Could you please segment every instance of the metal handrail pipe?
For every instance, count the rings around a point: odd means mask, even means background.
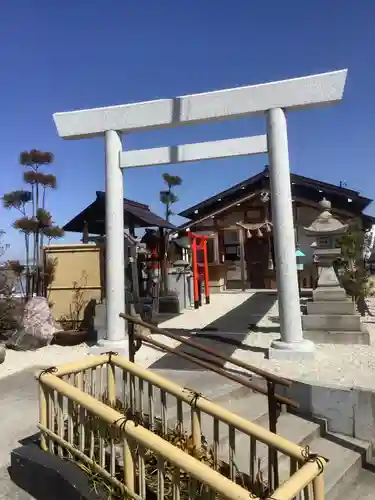
[[[140,319],[126,313],[119,313],[121,318],[148,329],[152,332],[163,335],[186,345],[202,351],[206,353],[219,358],[236,366],[243,368],[256,374],[270,381],[287,387],[291,387],[291,381],[281,377],[237,359],[228,357],[205,346],[203,346],[189,339],[183,338],[180,336],[151,324],[147,323]]]

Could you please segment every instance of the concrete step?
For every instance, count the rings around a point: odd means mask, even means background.
[[[239,399],[252,392],[249,389],[215,373],[211,372],[163,370],[152,370],[156,373],[172,381],[181,387],[184,387],[203,395],[205,398],[219,402],[225,402]],[[173,395],[167,394],[166,399],[168,425],[172,426],[176,423],[177,417],[177,400]],[[154,402],[153,407],[155,416],[160,418],[162,410],[160,389],[154,388],[153,393],[153,398]],[[149,407],[148,386],[146,382],[143,385],[143,407],[145,412],[148,413]],[[123,398],[123,384],[120,372],[116,378],[117,394],[121,401]],[[187,415],[190,415],[191,409],[187,403],[183,403],[183,410],[184,420],[188,419]],[[186,420],[185,429],[190,428],[190,420]],[[138,387],[139,389],[138,381],[136,381],[136,388],[139,394]],[[136,403],[140,408],[140,400]]]
[[[301,446],[307,445],[314,438],[320,434],[320,426],[291,414],[287,413],[282,413],[279,418],[277,425],[277,434]],[[236,433],[236,441],[235,462],[238,469],[242,472],[249,473],[250,453],[250,443],[248,438],[241,433]],[[257,441],[256,450],[257,458],[260,462],[260,469],[267,480],[268,472],[268,446]],[[222,460],[228,461],[229,453],[229,439],[227,434],[220,441],[219,453]],[[289,476],[289,458],[280,453],[278,453],[279,468],[283,462],[287,462],[288,466],[288,475],[284,480]],[[255,422],[268,429],[268,417],[263,416]]]
[[[362,458],[360,453],[351,450],[322,437],[318,437],[310,443],[310,448],[312,452],[317,453],[330,460],[325,469],[325,488],[326,500],[335,500],[339,498],[346,498],[347,489],[351,486],[357,478],[362,468]]]
[[[364,463],[369,464],[375,465],[375,464],[372,464],[373,460],[373,447],[372,443],[368,441],[364,441],[360,439],[335,432],[329,431],[325,437],[329,440],[334,442],[339,445],[357,452],[362,456]]]
[[[335,500],[339,498],[346,498],[346,492],[348,488],[352,486],[361,470],[361,454],[353,451],[322,437],[318,436],[308,442],[311,453],[317,453],[329,460],[325,468],[324,479],[326,500]],[[279,463],[279,467],[280,485],[290,477],[289,460],[284,460]]]
[[[308,314],[316,315],[317,314],[334,314],[354,315],[356,312],[356,305],[353,301],[349,300],[342,301],[325,301],[307,302],[307,310]]]
[[[312,330],[335,331],[360,331],[361,320],[359,315],[336,315],[332,314],[328,315],[320,314],[321,315],[316,314],[312,315],[306,315],[302,316],[302,324],[304,330]]]
[[[375,473],[365,469],[362,469],[354,482],[350,488],[346,491],[345,496],[345,500],[373,500],[375,495]]]
[[[242,398],[240,393],[236,394],[236,390],[228,395],[217,398],[214,402],[228,410],[238,415],[242,416],[246,413],[246,418],[251,421],[260,419],[263,416],[268,412],[268,407],[267,400],[263,395],[257,394],[251,394],[246,397]],[[208,444],[211,445],[214,443],[214,419],[210,415],[202,414],[201,417],[201,425],[202,433],[206,439]],[[219,442],[224,443],[228,441],[229,437],[229,427],[223,423],[219,423]],[[185,428],[189,433],[191,430],[191,411],[190,409],[183,414],[184,430]],[[242,434],[238,433],[238,435],[244,437]],[[226,460],[229,458],[226,455]]]
[[[311,452],[320,454],[330,460],[326,468],[325,489],[328,500],[336,500],[356,479],[361,470],[362,456],[367,454],[368,444],[339,435],[334,436],[338,442],[334,442],[325,438],[321,437],[321,427],[317,424],[290,413],[282,413],[278,419],[277,430],[279,435],[303,447],[309,445]],[[268,429],[269,423],[267,408],[267,398],[259,394],[224,403],[223,405],[231,411]],[[248,439],[238,432],[236,438],[235,463],[239,470],[245,473],[249,472],[250,452]],[[260,468],[266,481],[268,476],[268,447],[261,443],[257,443],[257,456],[260,461]],[[278,453],[280,484],[290,477],[290,463],[288,457]],[[228,461],[229,455],[229,436],[221,434],[219,453],[222,460]],[[254,407],[259,407],[259,413],[264,412],[261,416],[256,418]],[[353,452],[351,447],[358,450]]]
[[[341,301],[347,299],[347,295],[344,289],[337,287],[331,289],[327,288],[324,289],[320,288],[314,290],[313,293],[313,297],[314,301]]]
[[[304,338],[312,341],[318,344],[342,344],[346,345],[351,344],[366,345],[370,345],[370,337],[368,331],[333,331],[311,330],[304,330]]]
[[[328,500],[335,500],[353,484],[361,470],[362,456],[366,451],[366,443],[360,443],[361,450],[353,451],[348,447],[359,444],[343,439],[337,443],[321,437],[321,429],[319,425],[289,413],[282,413],[278,419],[277,430],[279,435],[303,447],[309,444],[311,452],[320,454],[330,460],[326,468],[325,479],[325,489]],[[264,395],[249,393],[241,398],[241,389],[237,389],[226,395],[218,396],[214,401],[234,413],[235,413],[268,429],[269,425],[267,399]],[[237,468],[244,473],[249,473],[250,453],[250,443],[248,438],[241,433],[236,433],[235,452],[234,460]],[[230,452],[228,426],[220,425],[219,457],[228,463]],[[268,446],[257,442],[257,457],[260,461],[260,468],[266,481],[268,476]],[[280,484],[290,477],[290,467],[289,458],[279,453],[278,456],[279,464]],[[213,441],[213,427],[212,417],[202,416],[202,430],[209,443]],[[185,425],[190,425],[189,415],[186,421],[184,417]],[[339,441],[341,436],[335,436]]]

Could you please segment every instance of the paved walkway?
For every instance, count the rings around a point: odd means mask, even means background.
[[[25,370],[0,381],[0,410],[1,416],[0,439],[1,444],[0,449],[0,467],[9,466],[10,451],[21,445],[20,440],[29,437],[38,431],[36,425],[38,421],[38,401],[37,382],[34,377],[34,370]]]
[[[36,426],[38,419],[38,400],[37,383],[34,377],[34,370],[25,370],[0,380],[0,408],[1,416],[0,439],[0,499],[23,500],[29,500],[33,498],[26,492],[21,489],[10,480],[8,470],[10,463],[10,455],[12,450],[22,445],[22,440],[26,439],[35,434],[38,430]]]

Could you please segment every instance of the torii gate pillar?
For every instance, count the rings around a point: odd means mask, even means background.
[[[272,220],[273,224],[276,272],[278,291],[278,301],[281,337],[279,340],[272,342],[268,357],[277,358],[288,358],[291,354],[294,358],[296,352],[306,355],[306,353],[313,353],[315,349],[313,342],[303,338],[297,270],[295,252],[296,247],[292,203],[290,175],[286,113],[280,108],[275,108],[267,111],[267,128],[270,182],[271,188]]]

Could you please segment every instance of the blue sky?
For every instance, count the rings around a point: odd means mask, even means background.
[[[48,197],[49,206],[57,223],[63,225],[93,200],[96,191],[104,188],[103,140],[65,141],[57,137],[51,114],[57,112],[162,98],[258,83],[347,68],[349,72],[343,103],[335,107],[292,113],[288,119],[291,168],[295,173],[334,183],[345,181],[349,187],[375,198],[375,143],[373,114],[375,109],[375,2],[371,0],[316,0],[312,2],[296,0],[239,0],[216,2],[212,0],[132,0],[90,0],[54,2],[44,0],[2,0],[0,10],[0,89],[1,165],[2,171],[1,194],[21,187],[22,168],[18,164],[19,151],[35,148],[54,152],[56,160],[52,169],[58,178],[58,189]],[[163,212],[157,193],[162,187],[161,174],[166,171],[180,175],[184,182],[178,193],[180,200],[175,208],[177,212],[261,170],[267,162],[266,155],[247,158],[207,162],[168,168],[149,168],[126,171],[124,181],[125,197],[148,203],[158,214]],[[137,148],[228,138],[263,133],[266,125],[261,117],[164,131],[138,133],[124,137],[124,147]],[[22,258],[22,240],[10,227],[15,214],[1,209],[0,227],[7,231],[7,240],[12,246],[12,257]],[[77,241],[80,236],[67,234],[66,241]],[[375,205],[369,212],[375,214]]]

